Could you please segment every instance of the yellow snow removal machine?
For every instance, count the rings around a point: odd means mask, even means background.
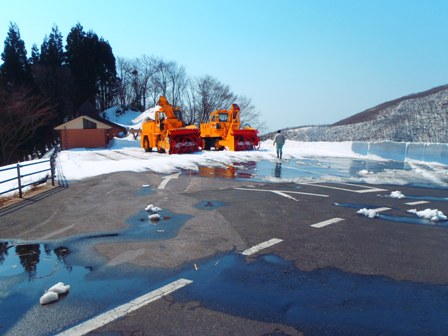
[[[201,123],[200,128],[201,137],[204,139],[204,149],[209,150],[214,147],[216,150],[227,149],[233,151],[238,151],[258,149],[259,147],[259,139],[257,130],[247,125],[240,129],[240,109],[237,104],[233,104],[229,110],[216,110],[210,114],[210,118],[208,123]]]
[[[182,112],[177,108],[172,107],[164,96],[160,96],[158,103],[160,109],[155,112],[154,120],[147,118],[142,124],[140,139],[140,145],[146,152],[150,152],[155,146],[160,153],[167,152],[170,154],[177,154],[190,153],[202,150],[203,144],[199,129],[195,125],[184,126],[182,119]]]

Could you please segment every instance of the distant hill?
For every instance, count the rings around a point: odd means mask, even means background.
[[[448,143],[448,84],[419,93],[416,93],[386,102],[342,120],[332,125],[291,128],[285,130],[287,138],[299,141],[383,141]],[[273,135],[268,133],[267,137]]]

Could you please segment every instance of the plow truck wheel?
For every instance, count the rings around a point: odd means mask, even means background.
[[[145,152],[150,152],[151,150],[149,139],[146,136],[143,141],[143,145]]]

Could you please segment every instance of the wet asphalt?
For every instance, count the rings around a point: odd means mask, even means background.
[[[246,179],[210,178],[182,174],[169,177],[151,173],[122,172],[97,177],[70,184],[67,188],[52,188],[14,205],[0,209],[0,240],[4,245],[0,277],[3,282],[0,299],[10,309],[0,319],[0,334],[13,335],[29,334],[42,335],[55,334],[178,278],[190,279],[192,283],[119,319],[93,331],[88,335],[390,335],[444,335],[448,333],[448,248],[448,228],[445,222],[418,221],[407,210],[438,209],[448,214],[448,190],[385,185],[261,183]],[[73,286],[70,293],[59,302],[41,307],[37,300],[46,287],[62,279]],[[249,256],[241,255],[243,250],[277,237],[281,242]],[[150,203],[163,209],[157,222],[151,222],[145,209]],[[368,218],[356,213],[360,208],[383,209],[376,218]],[[45,258],[60,265],[55,272],[43,266]],[[386,196],[399,189],[407,198],[395,199]],[[21,254],[19,267],[9,260],[15,254]],[[17,272],[5,270],[11,264]]]

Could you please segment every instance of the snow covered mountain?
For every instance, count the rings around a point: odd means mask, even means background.
[[[406,96],[395,100],[384,103],[340,121],[332,125],[299,127],[285,130],[286,135],[289,139],[301,141],[386,141],[409,142],[442,143],[448,143],[448,84],[423,92]]]

